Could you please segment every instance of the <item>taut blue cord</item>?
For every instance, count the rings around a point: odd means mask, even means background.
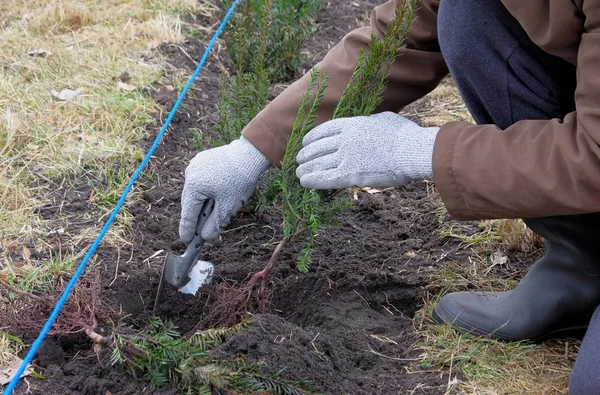
[[[181,93],[150,149],[130,180],[111,215],[104,226],[67,285],[55,307],[40,333],[28,352],[19,369],[3,393],[3,395],[10,395],[14,389],[24,371],[35,355],[45,337],[51,328],[79,277],[80,277],[88,262],[94,253],[125,202],[127,196],[136,180],[146,166],[172,120],[175,114],[177,109],[191,86],[202,69],[217,39],[226,25],[240,0],[235,0],[225,16],[223,20],[206,49],[195,71],[190,78],[187,84]]]

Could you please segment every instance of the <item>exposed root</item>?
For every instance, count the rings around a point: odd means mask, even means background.
[[[103,336],[96,332],[94,328],[79,320],[78,323],[82,328],[85,334],[96,344],[102,345],[107,347],[112,350],[116,347],[114,339],[111,335],[111,337]],[[126,353],[125,358],[129,358],[129,356],[138,358],[143,359],[148,357],[147,353],[143,350],[132,344],[127,344],[130,343],[126,336],[122,335],[123,343],[118,346],[119,350]]]
[[[281,252],[289,240],[285,238],[280,241],[267,264],[264,269],[254,275],[246,286],[246,287],[252,289],[260,280],[259,298],[260,296],[260,312],[263,313],[266,311],[267,297],[265,287],[267,279],[273,267],[278,260]]]
[[[66,285],[64,280],[59,279],[56,284],[56,288],[53,292],[46,294],[36,294],[20,289],[4,280],[0,280],[0,320],[6,328],[34,331],[40,331],[58,300]],[[106,320],[113,313],[103,306],[100,300],[100,284],[99,271],[93,274],[84,276],[78,281],[49,332],[49,335],[61,335],[77,333],[85,331],[85,327],[96,328],[97,322]]]
[[[267,286],[267,282],[271,271],[277,262],[283,249],[287,244],[289,240],[284,238],[280,241],[264,269],[254,274],[246,285],[239,287],[233,283],[224,282],[220,284],[217,290],[215,298],[211,303],[210,311],[203,321],[203,326],[209,328],[230,327],[239,323],[250,314],[256,311],[255,294],[258,300],[258,311],[262,313],[266,312],[268,304],[272,296],[272,291]]]
[[[111,343],[111,339],[107,337],[101,335],[96,332],[94,328],[85,323],[81,321],[76,322],[81,326],[85,333],[94,343],[98,344],[102,344],[106,345]]]

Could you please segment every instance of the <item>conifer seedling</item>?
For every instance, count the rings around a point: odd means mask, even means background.
[[[302,140],[306,133],[313,128],[317,111],[327,88],[328,78],[327,74],[314,68],[310,73],[309,84],[298,111],[282,162],[281,171],[275,182],[280,192],[284,234],[264,269],[253,275],[249,282],[236,293],[234,289],[226,285],[212,307],[207,321],[216,325],[233,324],[243,312],[252,310],[252,296],[257,285],[261,312],[266,311],[267,297],[266,282],[270,272],[277,262],[282,251],[291,240],[302,242],[302,252],[297,259],[297,269],[301,272],[308,272],[312,262],[311,258],[315,237],[320,230],[335,223],[339,215],[349,207],[349,202],[339,197],[339,191],[322,191],[303,188],[296,176],[296,156],[302,146]],[[371,36],[368,53],[361,50],[353,73],[330,119],[354,116],[363,116],[372,114],[381,102],[390,67],[398,55],[398,49],[404,44],[410,27],[414,20],[419,0],[406,0],[402,6],[398,8],[394,19],[382,37]]]

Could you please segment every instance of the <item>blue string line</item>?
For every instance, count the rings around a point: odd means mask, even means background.
[[[200,72],[217,39],[226,25],[237,5],[242,0],[235,0],[219,27],[215,33],[195,71],[190,78],[187,84],[180,95],[153,144],[126,187],[111,215],[82,261],[65,289],[46,323],[24,359],[19,369],[3,393],[3,395],[10,395],[17,384],[22,374],[37,352],[42,342],[52,326],[67,299],[69,294],[105,235],[124,203],[128,194],[132,188],[136,180],[147,164],[158,145],[176,112],[177,109]]]

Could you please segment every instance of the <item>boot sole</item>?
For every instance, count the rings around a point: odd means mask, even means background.
[[[432,308],[432,319],[439,325],[444,325],[448,324],[455,330],[461,333],[482,337],[490,337],[494,339],[510,342],[520,342],[524,341],[534,343],[541,342],[550,338],[563,337],[580,337],[584,335],[589,325],[578,325],[555,329],[542,333],[533,337],[526,338],[507,336],[497,332],[489,332],[465,323],[457,317],[454,317],[438,303]],[[439,309],[444,309],[440,314]],[[579,336],[573,336],[576,332]],[[568,336],[569,332],[573,335]]]

